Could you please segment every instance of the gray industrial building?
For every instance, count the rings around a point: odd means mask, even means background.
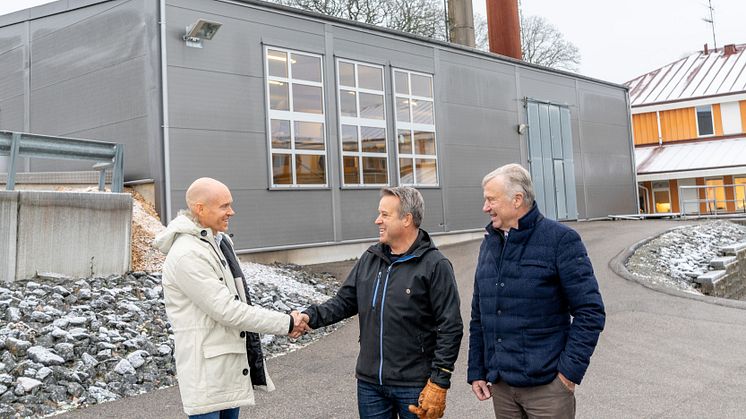
[[[407,184],[418,187],[426,199],[425,229],[435,234],[477,231],[488,221],[482,213],[481,177],[502,163],[519,162],[530,169],[537,185],[538,201],[545,215],[559,220],[587,219],[637,211],[637,199],[628,95],[624,86],[539,67],[489,53],[257,1],[201,0],[62,0],[0,17],[0,129],[125,143],[125,180],[151,179],[155,181],[157,208],[169,220],[183,205],[184,190],[198,176],[219,178],[232,189],[237,214],[230,225],[239,250],[251,251],[354,242],[378,236],[374,223],[380,186]],[[72,163],[25,161],[26,171],[80,169]]]

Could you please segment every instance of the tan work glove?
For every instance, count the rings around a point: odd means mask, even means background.
[[[410,412],[417,415],[419,419],[433,419],[443,417],[446,406],[446,397],[447,389],[443,388],[428,380],[426,385],[420,394],[418,401],[418,406],[410,405],[408,408]]]

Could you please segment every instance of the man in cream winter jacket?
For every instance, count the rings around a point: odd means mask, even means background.
[[[167,255],[163,268],[163,284],[166,312],[174,332],[176,368],[182,402],[186,414],[202,418],[238,418],[238,407],[254,404],[252,377],[261,376],[259,387],[271,392],[275,387],[265,370],[263,359],[251,359],[251,349],[259,345],[247,344],[247,338],[262,333],[297,337],[305,331],[305,325],[299,320],[297,312],[286,314],[250,305],[250,299],[229,237],[222,233],[227,230],[229,218],[233,215],[231,193],[225,185],[213,179],[202,178],[195,181],[187,190],[186,199],[189,210],[181,212],[155,240],[156,246]],[[261,371],[250,371],[250,364]]]

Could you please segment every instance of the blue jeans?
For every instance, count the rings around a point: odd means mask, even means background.
[[[204,414],[194,415],[190,415],[188,419],[238,419],[239,415],[239,408],[234,408],[232,409],[227,409],[219,411],[212,412]]]
[[[358,379],[357,391],[359,415],[361,419],[394,419],[398,418],[407,419],[417,419],[416,415],[409,412],[408,407],[410,404],[417,405],[419,396],[423,388],[419,387],[409,387],[371,384]]]

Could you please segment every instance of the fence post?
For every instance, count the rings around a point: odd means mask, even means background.
[[[11,138],[10,151],[10,164],[8,170],[8,177],[6,185],[6,190],[10,191],[14,189],[15,184],[16,168],[16,161],[17,161],[20,142],[20,133],[13,133]]]

